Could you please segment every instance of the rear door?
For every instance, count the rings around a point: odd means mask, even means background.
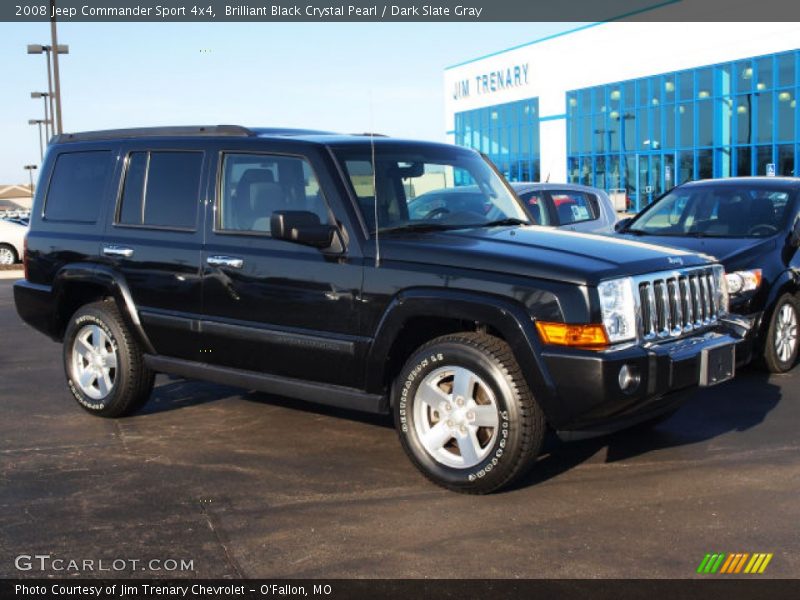
[[[321,222],[333,224],[342,216],[333,212],[331,202],[336,196],[335,186],[327,174],[325,155],[305,146],[261,145],[257,151],[238,149],[232,144],[221,147],[216,159],[216,202],[209,206],[203,262],[203,345],[206,350],[205,361],[213,364],[286,377],[356,387],[363,378],[356,358],[367,345],[367,340],[357,337],[363,269],[357,250],[345,240],[345,251],[339,254],[270,237],[270,217],[276,210],[297,210],[315,213]]]
[[[201,312],[201,276],[200,265],[203,231],[203,213],[201,209],[207,189],[208,156],[200,145],[184,142],[173,146],[151,142],[133,142],[123,145],[120,158],[122,164],[115,210],[109,221],[101,251],[106,263],[123,274],[146,333],[158,354],[180,358],[195,359],[200,357],[199,335],[195,324]]]

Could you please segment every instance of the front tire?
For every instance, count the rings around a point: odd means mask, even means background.
[[[63,348],[63,359],[68,385],[73,395],[82,408],[95,415],[113,418],[129,415],[140,409],[148,400],[154,384],[154,373],[145,366],[143,353],[139,344],[128,328],[113,299],[84,305],[72,316],[65,332]]]
[[[763,358],[767,369],[773,373],[785,373],[793,367],[798,357],[798,324],[800,320],[800,303],[794,295],[788,293],[781,296],[776,303],[767,332]]]
[[[533,463],[541,448],[545,433],[545,418],[531,393],[509,346],[503,340],[486,334],[466,332],[439,337],[424,345],[410,357],[397,379],[393,389],[393,410],[401,444],[414,465],[431,481],[453,491],[476,494],[490,493],[510,484],[524,474]]]

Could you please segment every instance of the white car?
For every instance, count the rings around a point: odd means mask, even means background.
[[[618,216],[607,193],[601,189],[575,184],[514,182],[510,184],[521,200],[530,216],[537,224],[586,233],[612,233]]]
[[[23,255],[23,250],[24,238],[29,228],[21,220],[0,219],[0,265],[10,265],[20,261]]]

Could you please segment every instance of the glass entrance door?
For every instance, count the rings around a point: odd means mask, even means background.
[[[636,188],[635,192],[636,208],[637,212],[649,204],[664,192],[664,167],[665,163],[664,158],[661,153],[651,152],[646,153],[637,153],[635,157],[636,171]],[[671,164],[669,167],[671,172],[672,167]]]

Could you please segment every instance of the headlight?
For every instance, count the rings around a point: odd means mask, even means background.
[[[762,278],[762,273],[761,269],[754,269],[752,270],[744,270],[726,274],[725,278],[727,283],[728,288],[730,295],[735,295],[757,290],[760,286]]]
[[[730,298],[730,291],[727,278],[722,265],[713,265],[713,270],[716,286],[716,303],[719,308],[718,310],[719,314],[723,315],[729,312]]]
[[[634,339],[636,335],[636,315],[633,291],[633,282],[631,278],[621,278],[600,282],[598,288],[603,324],[610,342],[614,343]]]

